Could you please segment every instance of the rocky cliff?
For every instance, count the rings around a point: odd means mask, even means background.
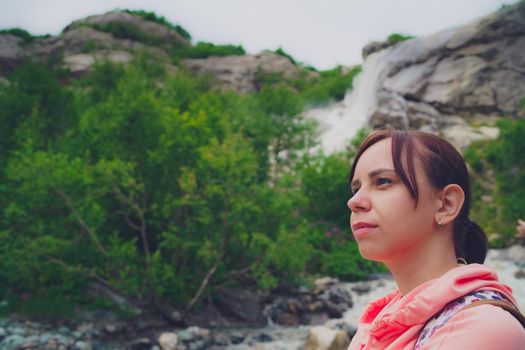
[[[55,62],[61,64],[75,76],[88,72],[96,61],[108,60],[117,63],[129,63],[133,58],[134,53],[144,51],[156,58],[167,60],[168,56],[167,51],[173,48],[191,46],[190,42],[174,30],[165,26],[125,12],[113,12],[103,15],[91,16],[72,23],[59,35],[36,39],[29,42],[18,36],[7,34],[0,34],[0,76],[6,75],[26,59],[30,59],[40,62]]]
[[[90,71],[95,63],[107,60],[114,63],[125,64],[131,62],[137,53],[144,52],[159,62],[163,62],[170,73],[177,69],[173,58],[177,51],[193,47],[191,42],[172,27],[146,19],[138,15],[124,11],[92,16],[73,22],[58,35],[26,41],[23,37],[7,33],[0,33],[0,80],[28,58],[40,62],[54,62],[69,71],[72,77],[77,77]],[[256,55],[231,55],[222,57],[212,56],[204,58],[182,59],[180,63],[186,69],[198,74],[210,75],[217,87],[231,89],[241,93],[257,90],[257,82],[258,74],[278,74],[287,79],[294,79],[298,77],[301,69],[285,57],[269,52],[264,52]]]
[[[487,127],[480,129],[480,125],[492,125],[495,119],[503,117],[519,118],[524,116],[524,109],[520,106],[525,96],[525,10],[525,1],[514,6],[503,8],[495,13],[457,28],[448,29],[430,36],[408,40],[367,55],[362,74],[369,79],[357,83],[354,93],[364,97],[366,105],[361,111],[365,116],[347,116],[351,118],[366,118],[372,128],[388,127],[422,129],[443,133],[461,148],[474,138],[495,136],[494,130]],[[474,129],[466,124],[479,126]]]

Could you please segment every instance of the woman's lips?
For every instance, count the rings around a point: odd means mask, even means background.
[[[360,238],[365,236],[371,231],[377,227],[377,225],[372,224],[364,222],[357,222],[352,225],[352,229],[353,233],[356,238]]]

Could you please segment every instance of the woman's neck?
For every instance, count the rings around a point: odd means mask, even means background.
[[[443,242],[438,241],[423,248],[413,249],[417,252],[413,253],[408,249],[406,255],[386,264],[393,276],[402,295],[405,295],[418,286],[428,281],[439,277],[448,271],[458,266],[453,243]]]

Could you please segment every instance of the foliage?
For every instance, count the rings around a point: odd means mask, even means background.
[[[352,89],[352,85],[353,79],[361,72],[362,66],[356,66],[345,72],[343,68],[339,66],[333,69],[319,72],[303,69],[301,70],[297,79],[286,79],[282,74],[274,72],[265,72],[260,69],[255,73],[257,83],[262,91],[265,87],[288,86],[294,89],[298,92],[305,104],[318,105],[332,101],[338,101],[342,100],[348,91]]]
[[[95,24],[88,24],[92,27],[97,30],[109,33],[116,38],[123,39],[127,39],[151,45],[159,45],[163,44],[163,39],[159,37],[150,34],[144,31],[136,25],[132,23],[121,21],[113,22]]]
[[[525,137],[525,120],[502,120],[497,123],[501,133],[496,140],[473,143],[465,152],[465,158],[471,166],[473,177],[473,205],[472,216],[488,233],[493,235],[493,245],[498,246],[506,245],[512,241],[515,230],[516,220],[525,216],[525,160],[523,156],[525,152],[525,145],[523,141]]]
[[[173,60],[177,62],[182,59],[187,58],[206,58],[212,56],[221,56],[240,55],[244,55],[245,51],[242,46],[230,45],[215,45],[211,43],[205,42],[198,42],[195,46],[183,48],[180,48],[174,51],[173,56]]]
[[[275,51],[275,53],[288,59],[292,64],[297,65],[298,65],[298,63],[291,55],[286,52],[280,47]]]
[[[404,41],[415,38],[415,36],[410,35],[406,35],[398,33],[391,33],[387,38],[387,42],[394,44],[399,42]]]
[[[24,44],[28,44],[34,41],[35,39],[49,37],[49,35],[38,36],[34,36],[25,30],[24,30],[20,28],[11,28],[7,29],[4,29],[0,30],[0,35],[3,34],[8,34],[16,36],[21,38],[22,39]]]
[[[95,282],[107,285],[135,303],[153,308],[160,303],[191,308],[206,296],[212,296],[225,286],[239,285],[270,289],[283,284],[300,283],[308,276],[328,273],[345,279],[356,279],[377,268],[364,262],[356,252],[355,243],[347,232],[346,180],[351,154],[313,156],[306,152],[313,144],[314,125],[301,116],[310,94],[283,84],[265,84],[257,93],[242,95],[212,90],[208,81],[181,70],[173,77],[162,74],[162,64],[141,56],[127,67],[105,62],[97,64],[92,72],[68,87],[60,83],[60,72],[28,62],[9,77],[10,83],[0,88],[0,120],[2,124],[0,206],[1,211],[0,250],[0,300],[9,300],[11,311],[47,316],[52,309],[34,306],[52,295],[57,312],[67,314],[72,308],[90,301],[98,305],[86,292]],[[339,70],[324,75],[312,85],[342,78]],[[335,235],[326,235],[327,230],[334,230]]]
[[[322,71],[319,78],[314,79],[313,83],[307,84],[303,87],[303,93],[306,100],[311,101],[311,103],[319,104],[331,100],[339,101],[344,99],[344,97],[348,91],[352,89],[352,85],[353,79],[361,72],[362,66],[357,66],[344,73],[342,67],[337,67],[331,70]]]
[[[183,37],[189,41],[191,41],[191,36],[188,31],[183,28],[183,27],[179,25],[175,25],[169,21],[163,16],[158,16],[153,12],[141,10],[133,10],[125,9],[124,12],[138,16],[145,20],[154,22],[158,24],[162,25],[174,30],[178,33]]]

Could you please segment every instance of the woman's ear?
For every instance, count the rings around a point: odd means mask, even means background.
[[[435,215],[436,224],[440,227],[454,221],[454,219],[458,216],[463,205],[465,199],[465,195],[463,189],[459,185],[455,184],[449,184],[441,190],[438,194],[440,200],[439,203],[439,207]]]

